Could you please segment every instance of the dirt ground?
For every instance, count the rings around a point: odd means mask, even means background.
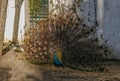
[[[43,65],[34,65],[29,63],[21,57],[21,54],[19,53],[14,52],[14,50],[10,50],[7,54],[3,55],[0,59],[0,81],[120,81],[120,62],[108,62],[109,66],[108,68],[107,66],[108,71],[104,72],[83,72],[78,70],[74,70],[66,67],[64,68],[60,68],[56,67],[53,65],[47,65],[49,64]]]

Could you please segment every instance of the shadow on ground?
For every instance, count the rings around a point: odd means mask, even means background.
[[[12,70],[9,68],[0,68],[0,81],[9,81],[10,77],[11,79],[11,74],[8,72]]]
[[[110,65],[109,67],[105,67],[109,70],[106,72],[85,72],[77,70],[74,70],[67,67],[64,68],[60,67],[59,68],[54,66],[50,64],[49,66],[49,64],[41,65],[35,65],[31,64],[25,60],[24,59],[22,54],[20,53],[15,52],[12,48],[7,54],[3,55],[0,59],[0,81],[120,81],[120,62],[108,62],[106,63]]]

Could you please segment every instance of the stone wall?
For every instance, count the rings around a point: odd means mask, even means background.
[[[103,35],[104,40],[108,40],[106,41],[110,48],[112,52],[112,58],[119,59],[120,61],[120,1],[118,0],[104,0],[103,7],[104,5],[103,12],[103,23],[102,21],[103,29],[103,33],[104,37]]]
[[[108,46],[111,51],[111,53],[110,58],[115,59],[119,59],[120,61],[120,1],[118,0],[84,0],[83,7],[84,12],[83,13],[83,17],[86,17],[85,22],[86,20],[86,24],[87,22],[89,26],[90,25],[88,20],[88,18],[90,18],[89,20],[92,20],[94,22],[95,19],[97,21],[99,25],[98,24],[98,29],[97,33],[98,37],[102,36],[100,35],[103,34],[103,40],[99,39],[103,42],[106,42]],[[91,13],[90,14],[90,15],[87,14]]]
[[[78,8],[78,12],[80,16],[84,19],[85,23],[89,26],[93,25],[95,22],[96,21],[98,22],[97,33],[97,35],[100,39],[99,39],[101,43],[106,42],[111,52],[110,58],[115,59],[119,59],[120,61],[120,1],[118,0],[83,0],[83,3],[82,3],[80,8]],[[103,33],[103,39],[101,39],[101,36]],[[68,3],[70,3],[69,1]]]

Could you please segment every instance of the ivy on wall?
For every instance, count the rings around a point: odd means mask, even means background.
[[[39,8],[41,1],[42,0],[29,0],[30,6],[30,15],[35,15],[33,16],[37,15],[37,14],[40,10],[40,6]]]
[[[33,17],[42,17],[46,15],[47,13],[48,15],[48,1],[50,0],[29,0],[30,6],[30,15]]]

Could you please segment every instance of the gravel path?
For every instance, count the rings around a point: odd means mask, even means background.
[[[66,67],[64,69],[62,68],[58,68],[52,65],[35,65],[31,64],[24,60],[24,58],[21,58],[21,54],[19,53],[17,53],[12,50],[9,51],[9,52],[0,58],[0,81],[120,81],[120,64],[119,62],[115,63],[117,62],[111,64],[108,68],[109,69],[111,69],[107,72],[84,72],[76,70],[71,69]]]

